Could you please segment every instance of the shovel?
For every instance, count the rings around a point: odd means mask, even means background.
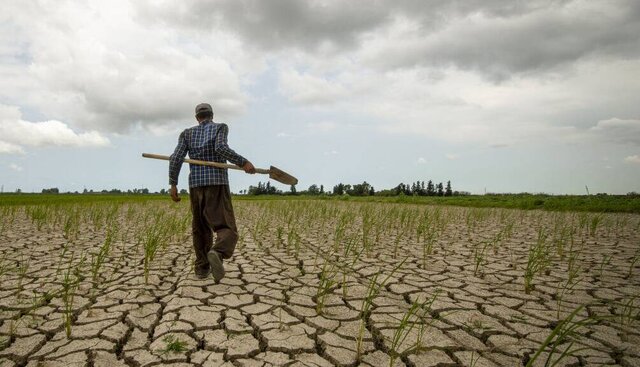
[[[281,170],[271,165],[269,169],[255,168],[256,173],[264,174],[268,174],[270,178],[281,183],[289,185],[295,185],[298,183],[298,179]],[[231,164],[189,159],[184,159],[184,162],[191,164],[201,165],[222,168],[240,170],[244,170],[241,167]],[[146,153],[142,153],[142,157],[163,160],[170,160],[170,156]]]

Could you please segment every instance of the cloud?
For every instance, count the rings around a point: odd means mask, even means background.
[[[328,80],[324,78],[304,73],[300,73],[294,70],[288,70],[280,73],[279,80],[280,92],[293,102],[308,105],[333,103],[347,96],[347,90],[337,82]]]
[[[418,65],[437,66],[453,66],[465,70],[475,70],[494,80],[509,78],[514,74],[547,71],[584,59],[602,57],[628,58],[640,56],[640,24],[637,20],[640,13],[638,3],[630,0],[605,4],[585,1],[558,2],[554,3],[540,2],[523,12],[513,15],[497,15],[485,12],[481,8],[475,13],[456,14],[451,10],[448,21],[436,27],[429,27],[421,17],[404,14],[396,18],[383,34],[373,33],[366,38],[361,47],[366,50],[366,60],[385,69],[414,67]]]
[[[335,61],[331,56],[349,54],[363,65],[380,67],[385,70],[421,66],[453,66],[465,70],[475,70],[494,80],[506,79],[513,74],[552,70],[585,58],[600,57],[635,57],[639,55],[640,7],[637,1],[594,2],[585,0],[507,2],[501,1],[436,2],[422,1],[353,1],[319,0],[313,1],[279,0],[265,2],[261,0],[198,0],[186,2],[136,2],[137,16],[155,25],[170,25],[201,32],[225,31],[241,39],[245,46],[265,52],[289,54],[294,50]]]
[[[9,164],[9,168],[15,171],[19,172],[23,170],[24,169],[20,166],[14,163],[10,163],[12,164]]]
[[[1,48],[0,67],[4,87],[0,93],[0,98],[12,104],[37,111],[47,120],[63,121],[71,127],[97,131],[126,133],[135,126],[152,127],[175,126],[193,120],[193,108],[198,102],[206,101],[211,103],[217,116],[224,119],[242,113],[246,105],[246,97],[241,87],[244,70],[260,69],[240,52],[241,46],[227,36],[211,33],[196,36],[176,33],[171,27],[152,27],[138,21],[132,4],[128,1],[116,0],[108,4],[96,1],[79,4],[75,2],[37,3],[8,5],[2,12],[12,14],[7,26],[17,38],[7,50]]]
[[[139,15],[153,23],[168,23],[189,29],[208,30],[216,28],[229,29],[243,39],[247,45],[264,50],[276,50],[289,48],[318,49],[341,47],[352,47],[357,44],[359,35],[383,24],[388,16],[384,5],[361,1],[309,1],[287,0],[264,1],[260,0],[220,0],[216,1],[197,0],[186,2],[168,2],[136,1]]]
[[[0,140],[0,154],[24,154],[24,150],[21,146]]]
[[[456,154],[452,154],[448,153],[450,154],[445,154],[445,157],[449,160],[455,160],[460,156]]]
[[[74,131],[66,124],[60,121],[53,120],[38,122],[31,122],[23,120],[20,112],[16,107],[0,105],[0,152],[9,153],[24,153],[23,146],[41,147],[48,146],[89,147],[104,147],[110,144],[109,140],[96,131],[91,131],[79,133]]]
[[[600,139],[616,143],[640,145],[640,120],[636,119],[626,119],[613,118],[605,120],[599,120],[595,126],[589,129],[590,132]]]
[[[627,163],[636,164],[640,164],[640,155],[632,155],[624,158],[624,161]]]
[[[417,163],[420,164],[426,164],[427,162],[427,161],[424,157],[420,157],[417,159]]]

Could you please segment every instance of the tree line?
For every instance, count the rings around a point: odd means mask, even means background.
[[[453,191],[451,181],[447,181],[446,185],[441,182],[436,184],[431,180],[426,181],[417,181],[410,184],[401,183],[390,189],[385,189],[378,191],[370,184],[365,181],[360,184],[349,184],[339,183],[333,187],[331,191],[326,191],[323,185],[312,184],[307,190],[297,191],[296,187],[292,185],[289,191],[282,191],[273,186],[268,182],[265,183],[259,182],[257,186],[251,186],[246,190],[240,190],[240,194],[255,195],[309,195],[313,196],[322,195],[338,195],[361,196],[397,196],[401,195],[414,196],[450,196],[469,195],[470,193],[463,191]]]

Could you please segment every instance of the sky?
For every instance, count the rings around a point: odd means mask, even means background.
[[[494,0],[442,1],[418,0],[339,1],[259,0],[124,1],[4,0],[0,20],[0,180],[3,192],[37,192],[54,186],[64,191],[147,188],[155,192],[168,187],[168,162],[140,158],[142,152],[171,155],[181,130],[195,125],[194,107],[204,101],[214,106],[214,121],[229,124],[229,146],[259,167],[276,166],[299,178],[298,191],[317,183],[329,190],[338,183],[357,184],[366,180],[378,190],[416,181],[451,182],[453,189],[478,194],[489,192],[572,194],[599,193],[622,194],[640,189],[640,2],[636,0],[530,1]],[[231,190],[237,192],[268,178],[231,171]],[[188,188],[186,164],[181,173],[179,188]]]

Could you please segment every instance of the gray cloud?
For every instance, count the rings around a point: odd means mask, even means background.
[[[633,0],[623,0],[607,2],[575,1],[476,1],[454,2],[430,1],[307,1],[285,0],[266,1],[256,0],[227,0],[211,1],[199,0],[188,2],[177,2],[167,5],[139,4],[138,14],[144,19],[203,30],[221,27],[241,37],[246,45],[259,49],[271,51],[293,48],[311,53],[328,51],[345,52],[365,64],[385,69],[408,68],[418,65],[431,66],[453,66],[467,70],[476,70],[496,80],[507,78],[512,74],[551,70],[586,57],[637,57],[640,53],[640,3]],[[414,27],[410,31],[394,33],[393,28],[399,22],[411,23]]]
[[[505,79],[514,74],[548,71],[591,57],[610,57],[634,58],[640,55],[640,9],[637,2],[620,1],[604,3],[582,2],[577,1],[566,4],[556,4],[511,16],[494,16],[484,13],[471,14],[456,18],[439,28],[427,31],[421,26],[401,34],[395,35],[396,42],[384,42],[374,39],[369,42],[376,50],[369,53],[368,61],[382,68],[398,68],[418,66],[452,66],[466,70],[475,70],[495,80]]]
[[[140,18],[156,22],[163,22],[207,31],[215,27],[223,27],[241,36],[246,44],[260,49],[275,50],[292,47],[308,50],[313,50],[325,43],[341,47],[354,46],[360,33],[374,29],[388,21],[388,12],[378,2],[358,1],[339,2],[333,1],[324,2],[316,1],[278,0],[265,1],[259,0],[221,0],[215,1],[197,0],[186,2],[175,2],[158,6],[155,2],[139,3],[138,13]]]
[[[593,127],[588,130],[599,139],[606,141],[615,143],[628,144],[640,146],[640,120],[611,118],[613,119],[597,121],[599,122]]]

